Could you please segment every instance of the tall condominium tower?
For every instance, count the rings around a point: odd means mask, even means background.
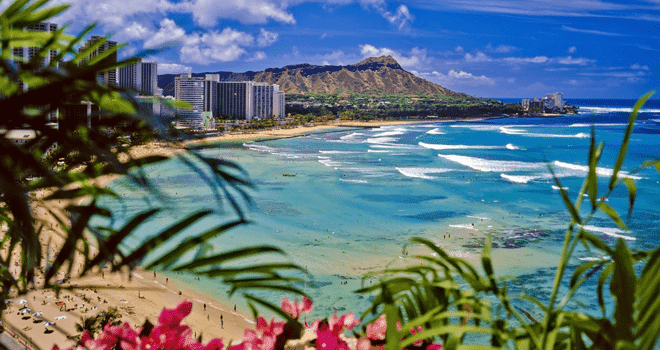
[[[274,90],[273,101],[273,116],[282,118],[285,117],[285,93],[281,91],[278,90],[280,86],[276,85],[275,84],[276,90],[275,92]]]
[[[157,91],[157,62],[144,62],[144,59],[140,59],[140,62],[135,63],[135,64],[119,68],[118,73],[118,85],[122,87],[131,88],[141,92],[144,95],[154,95]]]
[[[219,117],[218,102],[218,94],[219,74],[206,74],[204,81],[204,107],[203,111],[212,113],[212,117],[215,118]]]
[[[273,106],[273,98],[274,86],[267,83],[259,83],[255,82],[253,86],[253,117],[258,118],[267,118],[272,116]]]
[[[204,110],[204,78],[200,77],[193,77],[191,73],[183,73],[176,77],[175,78],[175,98],[181,100],[188,102],[192,107],[192,109],[200,112]]]
[[[117,86],[117,69],[111,69],[106,71],[100,72],[98,74],[98,78],[99,82],[109,86]],[[117,42],[113,41],[105,41],[104,43],[91,52],[87,59],[82,62],[97,56],[111,49],[117,45]],[[81,51],[105,38],[98,36],[92,36],[90,40],[88,40],[86,44],[79,48],[80,52]],[[113,63],[117,63],[117,55],[116,51],[104,59],[104,61]]]
[[[253,82],[218,82],[218,112],[219,117],[226,117],[234,119],[241,119],[250,120],[253,116]]]
[[[38,51],[38,47],[19,47],[12,49],[12,53],[15,58],[20,58],[25,61],[29,61],[35,57]],[[57,30],[57,24],[53,23],[40,23],[35,25],[27,26],[25,29],[28,31],[53,32]],[[55,59],[57,52],[54,50],[50,50],[49,54],[44,58],[43,63],[44,65],[48,65],[51,61]]]

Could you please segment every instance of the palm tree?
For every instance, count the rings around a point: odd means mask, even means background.
[[[0,236],[8,251],[19,253],[17,260],[10,254],[0,256],[0,300],[7,299],[11,288],[24,295],[29,289],[53,287],[57,274],[84,275],[108,265],[109,271],[130,270],[136,267],[180,271],[224,279],[232,286],[231,293],[253,287],[301,293],[297,288],[290,287],[290,283],[300,279],[285,277],[284,270],[303,270],[290,263],[250,264],[250,258],[264,254],[284,254],[279,248],[263,246],[244,247],[202,256],[194,261],[184,258],[198,249],[199,244],[219,236],[231,228],[249,223],[241,204],[251,201],[247,191],[252,187],[245,170],[236,164],[188,149],[177,157],[203,178],[222,209],[225,201],[234,213],[223,213],[218,209],[201,210],[191,214],[131,248],[122,243],[138,228],[164,209],[152,202],[119,228],[91,223],[93,217],[113,218],[113,214],[97,204],[102,197],[117,196],[111,189],[95,187],[92,180],[108,174],[124,175],[137,188],[148,191],[164,204],[168,198],[144,175],[143,165],[165,161],[169,157],[155,156],[137,159],[130,157],[130,148],[153,138],[174,143],[177,136],[170,133],[170,120],[155,115],[133,98],[135,91],[103,84],[97,80],[98,73],[138,62],[136,57],[115,62],[107,58],[123,46],[117,45],[92,58],[90,53],[106,43],[107,38],[102,38],[78,53],[75,49],[95,26],[89,26],[77,36],[65,35],[66,27],[50,32],[31,31],[34,27],[53,18],[67,9],[68,5],[48,6],[48,0],[15,0],[0,15],[0,130],[33,130],[33,137],[20,145],[0,136],[0,226],[8,227]],[[38,237],[47,225],[34,216],[31,207],[40,207],[56,224],[58,232],[65,240],[54,261],[46,262],[50,247],[42,247]],[[88,116],[79,120],[61,114],[58,122],[66,127],[52,129],[48,119],[72,105],[87,106]],[[218,214],[223,214],[214,228],[180,237],[180,233],[199,220]],[[36,48],[36,53],[31,60],[14,57],[12,49],[18,47]],[[88,201],[72,201],[62,210],[53,205],[53,201],[69,200],[83,197]],[[154,99],[174,109],[188,104]],[[177,240],[173,250],[158,250],[161,244]],[[243,267],[224,267],[226,262],[244,261]],[[44,199],[29,195],[40,190],[50,193]],[[18,276],[12,276],[8,267],[20,264]],[[141,52],[140,57],[156,53],[158,49]],[[129,135],[131,143],[125,144],[119,139]],[[151,255],[147,265],[145,257],[157,250],[159,254]],[[34,282],[41,273],[45,282]],[[103,247],[93,254],[92,246]],[[0,312],[6,308],[5,303],[0,303]],[[80,261],[81,270],[74,272]],[[89,119],[94,121],[93,127],[89,127]]]

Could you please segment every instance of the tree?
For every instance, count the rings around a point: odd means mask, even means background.
[[[290,276],[292,271],[303,271],[291,263],[251,263],[250,258],[267,254],[284,255],[279,248],[258,245],[213,253],[202,251],[203,243],[249,221],[240,205],[250,200],[246,190],[252,187],[241,167],[225,160],[209,157],[190,149],[176,156],[203,178],[218,202],[218,208],[197,211],[134,246],[125,245],[125,240],[162,210],[168,198],[144,175],[143,166],[164,161],[169,157],[153,156],[136,159],[129,154],[133,143],[145,141],[141,135],[150,135],[166,142],[174,142],[177,136],[171,133],[170,120],[153,115],[151,109],[142,107],[127,89],[104,85],[97,80],[97,73],[137,62],[137,57],[114,63],[106,58],[120,48],[121,44],[88,60],[89,54],[105,42],[107,37],[78,52],[74,49],[95,27],[90,25],[77,36],[65,35],[66,27],[50,32],[29,31],[29,27],[48,20],[68,9],[67,5],[47,6],[49,0],[16,0],[0,14],[0,130],[29,129],[35,131],[35,137],[29,142],[18,145],[0,137],[0,226],[6,225],[8,231],[0,233],[4,250],[0,257],[0,300],[8,299],[11,289],[22,295],[32,288],[62,288],[56,281],[57,274],[63,272],[73,276],[97,273],[101,266],[108,266],[110,271],[129,271],[136,267],[187,272],[221,279],[231,286],[230,293],[241,291],[249,298],[248,288],[270,289],[305,294],[290,283],[301,280]],[[99,198],[118,195],[110,189],[93,186],[93,180],[112,173],[126,176],[135,187],[149,192],[160,201],[144,208],[119,228],[90,222],[93,217],[113,218],[113,214],[99,204]],[[65,240],[56,259],[48,262],[46,251],[52,244],[42,247],[38,236],[47,230],[44,219],[33,215],[36,207],[43,209],[47,218],[57,223],[56,232]],[[47,116],[75,105],[80,105],[82,100],[95,110],[88,117],[95,121],[90,129],[87,119],[61,115],[59,129],[50,128]],[[218,224],[211,229],[182,236],[184,230],[200,220],[213,215],[218,216]],[[37,55],[31,60],[13,57],[12,49],[16,47],[34,47]],[[70,201],[63,210],[58,209],[52,201]],[[184,107],[188,104],[159,100],[171,107]],[[168,242],[176,242],[173,249],[158,249]],[[123,144],[119,138],[131,134],[131,143]],[[44,64],[52,49],[57,53],[53,59]],[[38,190],[47,193],[43,198],[33,196]],[[157,50],[142,51],[139,56],[154,54]],[[221,212],[225,202],[231,213]],[[18,272],[8,269],[19,263]],[[2,301],[0,311],[7,307]],[[87,201],[72,201],[84,197]],[[250,302],[260,302],[255,297]],[[187,256],[195,255],[194,261]]]

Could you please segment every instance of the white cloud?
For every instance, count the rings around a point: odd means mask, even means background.
[[[243,47],[252,45],[254,41],[254,37],[246,33],[235,30],[231,28],[226,28],[220,33],[214,31],[202,34],[195,33],[188,35],[185,39],[185,44],[180,51],[180,58],[182,62],[187,63],[209,64],[216,62],[223,62],[234,61],[240,58],[246,51]]]
[[[631,64],[630,69],[637,70],[649,70],[649,67],[646,65],[641,65],[637,63],[636,63],[632,65]]]
[[[271,20],[284,23],[293,24],[296,22],[294,16],[286,10],[286,8],[271,0],[225,0],[221,1],[209,0],[194,0],[189,3],[189,8],[196,23],[205,27],[212,27],[216,25],[219,19],[233,19],[243,23],[253,24],[257,23],[261,24],[266,23]]]
[[[414,20],[414,16],[410,12],[407,6],[401,4],[397,9],[395,13],[392,13],[388,11],[382,13],[383,17],[391,23],[395,25],[401,30],[407,27],[409,23]]]
[[[173,21],[173,20],[166,18],[160,21],[160,27],[156,33],[144,43],[144,48],[154,47],[162,44],[168,42],[180,42],[185,36],[186,32]]]
[[[361,54],[364,58],[368,57],[391,56],[403,67],[409,67],[422,68],[428,65],[431,60],[427,55],[427,50],[415,47],[410,51],[409,55],[405,55],[399,52],[386,47],[377,48],[371,44],[360,45]]]
[[[592,30],[580,29],[562,25],[562,30],[571,32],[575,32],[588,34],[592,34],[606,36],[625,36],[622,34],[610,32],[606,32],[597,30]]]
[[[476,51],[478,52],[474,55],[472,55],[468,53],[466,53],[464,57],[466,61],[471,63],[480,62],[488,62],[492,61],[492,58],[480,51]]]
[[[460,53],[464,52],[464,48],[460,46],[457,46],[454,50],[455,52]]]
[[[256,52],[255,52],[254,56],[246,60],[246,61],[251,62],[256,61],[263,60],[267,58],[267,55],[262,51],[258,51]]]
[[[430,77],[435,82],[445,87],[462,86],[481,86],[483,85],[492,86],[496,85],[494,79],[482,75],[478,76],[464,71],[456,71],[452,69],[447,74],[443,74],[436,71],[429,73],[423,73],[420,75]]]
[[[575,53],[577,49],[575,46],[571,46],[570,48],[569,46],[568,53]]]
[[[122,31],[118,33],[117,38],[128,41],[143,40],[150,37],[154,34],[153,31],[147,28],[141,24],[133,21],[130,25],[125,27]]]
[[[505,62],[514,64],[531,63],[544,63],[549,61],[550,60],[548,57],[544,56],[536,56],[534,57],[507,57],[503,59]]]
[[[158,73],[161,74],[169,74],[188,73],[192,72],[192,67],[174,63],[170,64],[171,63],[158,63]]]
[[[567,57],[563,57],[557,58],[557,62],[561,64],[570,65],[582,65],[582,66],[590,64],[596,62],[596,60],[584,58],[574,58],[571,56],[565,56]]]
[[[501,53],[509,53],[517,50],[517,47],[509,45],[500,45],[496,47],[493,47],[490,43],[486,46],[486,50],[490,52]]]
[[[122,29],[128,22],[127,18],[134,18],[140,15],[151,14],[162,14],[168,11],[178,12],[182,8],[182,4],[169,2],[168,0],[154,0],[124,1],[119,4],[116,0],[82,0],[77,1],[63,0],[54,0],[51,5],[67,3],[71,7],[53,20],[54,22],[63,23],[68,22],[89,24],[93,22],[99,22],[106,30],[111,29]]]
[[[266,31],[265,29],[261,28],[259,36],[257,38],[257,45],[260,47],[264,47],[269,46],[276,42],[278,39],[279,34],[278,33],[270,32]]]

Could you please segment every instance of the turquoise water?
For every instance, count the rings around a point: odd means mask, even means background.
[[[314,299],[314,315],[330,315],[334,309],[361,312],[370,301],[351,292],[359,287],[363,274],[410,262],[402,248],[411,237],[429,238],[453,255],[477,262],[486,235],[493,234],[495,248],[493,252],[497,275],[516,275],[526,282],[524,286],[512,285],[512,294],[522,290],[541,299],[547,298],[569,217],[547,168],[548,163],[554,170],[571,197],[575,198],[585,176],[590,130],[594,126],[598,141],[606,142],[599,169],[601,194],[617,154],[630,108],[601,101],[581,101],[581,114],[554,118],[501,119],[456,123],[424,123],[366,129],[346,129],[296,138],[245,144],[233,147],[210,147],[201,151],[204,155],[235,161],[246,169],[256,189],[250,192],[255,204],[244,207],[253,223],[235,229],[211,242],[215,252],[253,244],[270,244],[284,249],[292,261],[306,268],[310,275],[302,286]],[[124,179],[111,184],[123,200],[106,204],[121,218],[147,205],[158,205],[170,208],[146,225],[133,239],[141,240],[194,210],[218,207],[214,196],[202,179],[179,161],[174,160],[146,168],[149,176],[169,198],[165,202],[129,189]],[[603,216],[596,216],[588,228],[612,246],[621,237],[633,248],[654,248],[660,244],[660,199],[660,175],[649,169],[630,175],[638,184],[638,196],[633,216],[627,223],[631,231],[623,232]],[[651,102],[639,117],[623,170],[629,172],[645,160],[657,158],[660,150],[660,103]],[[176,276],[213,297],[226,301],[226,287],[213,280],[194,281],[188,276]],[[628,201],[626,189],[621,187],[608,197],[608,203],[625,215]],[[576,300],[593,310],[597,310],[593,284],[588,284]],[[205,229],[235,217],[225,204],[225,215],[202,221],[194,229]],[[600,259],[599,255],[580,249],[572,262],[573,267],[585,260]],[[407,247],[409,254],[429,254],[417,246]],[[264,295],[277,303],[282,295]],[[233,299],[228,303],[237,303],[245,310],[243,302]],[[285,178],[284,173],[297,175]]]

